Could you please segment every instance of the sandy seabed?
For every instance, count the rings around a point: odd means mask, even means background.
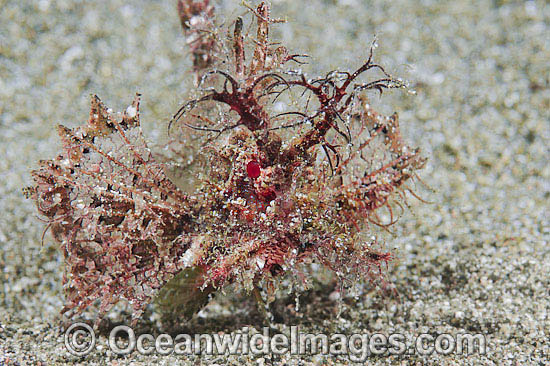
[[[273,16],[287,16],[288,23],[275,27],[274,38],[283,40],[290,49],[308,53],[313,58],[304,69],[313,75],[335,69],[354,69],[365,57],[374,33],[378,36],[377,58],[389,71],[410,81],[416,95],[394,90],[377,101],[384,113],[399,112],[404,136],[414,146],[420,146],[430,161],[420,175],[433,189],[418,187],[418,192],[432,204],[410,200],[411,212],[406,213],[385,240],[399,258],[386,275],[398,295],[388,296],[365,285],[362,290],[343,298],[340,310],[331,286],[320,286],[301,296],[299,312],[292,296],[276,301],[281,316],[271,327],[284,334],[294,324],[307,333],[403,333],[409,340],[422,333],[441,334],[481,333],[487,338],[487,353],[437,355],[371,356],[368,364],[493,365],[547,365],[550,361],[550,245],[550,4],[543,1],[411,1],[314,0],[305,2],[273,0]],[[192,75],[173,1],[0,1],[0,266],[3,285],[0,289],[0,365],[55,364],[141,365],[154,364],[230,364],[347,365],[347,359],[321,355],[146,356],[135,352],[128,356],[116,356],[107,348],[105,332],[98,334],[98,347],[85,358],[74,357],[65,350],[60,310],[63,304],[62,257],[51,237],[41,238],[45,225],[37,219],[33,203],[25,199],[20,189],[31,183],[29,171],[42,159],[53,157],[59,146],[54,126],[60,122],[72,128],[87,120],[90,94],[96,93],[114,110],[124,110],[136,92],[142,92],[142,120],[149,142],[164,132],[168,121],[191,87]],[[262,322],[251,300],[236,295],[216,298],[198,317],[182,329],[186,332],[237,332],[247,325],[259,328]],[[217,8],[228,20],[243,12],[227,1]],[[114,323],[127,321],[129,313],[120,305],[108,317]],[[158,333],[154,313],[149,313],[140,329]]]

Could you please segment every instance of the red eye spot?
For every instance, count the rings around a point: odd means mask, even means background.
[[[247,164],[247,168],[246,168],[248,176],[252,179],[254,179],[260,176],[261,170],[260,164],[256,161],[251,161]]]

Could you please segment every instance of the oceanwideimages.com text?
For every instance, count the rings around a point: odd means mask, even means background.
[[[486,354],[486,340],[484,334],[470,334],[466,333],[452,334],[446,333],[436,334],[422,333],[411,339],[403,334],[366,333],[346,334],[337,333],[329,334],[320,333],[316,334],[300,332],[299,326],[290,326],[290,332],[272,334],[269,327],[264,327],[261,333],[252,328],[244,328],[240,331],[229,334],[224,333],[204,334],[182,334],[174,335],[166,334],[154,335],[145,333],[137,334],[130,326],[118,325],[111,330],[107,343],[112,352],[119,355],[126,355],[135,352],[146,355],[152,354],[165,355],[209,355],[248,354],[259,355],[318,355],[347,356],[351,361],[358,362],[364,361],[370,356],[399,355],[413,354],[428,355],[435,353],[444,355],[451,354],[466,355],[474,353]],[[85,323],[76,323],[67,328],[65,335],[65,346],[71,354],[82,356],[93,352],[96,345],[96,337],[92,328]]]

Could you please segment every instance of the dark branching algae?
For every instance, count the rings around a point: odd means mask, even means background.
[[[166,149],[175,153],[174,158],[185,162],[171,179],[166,162],[154,157],[143,138],[139,118],[139,95],[118,119],[94,95],[87,124],[74,129],[58,126],[63,148],[56,158],[40,162],[40,167],[32,173],[35,185],[26,189],[64,253],[66,305],[62,311],[72,316],[99,302],[99,320],[117,301],[128,300],[137,320],[154,297],[170,314],[189,317],[202,307],[214,292],[230,284],[250,292],[262,288],[271,298],[282,278],[307,284],[310,264],[315,262],[330,268],[345,286],[360,278],[379,282],[383,264],[393,259],[376,240],[372,226],[391,226],[405,205],[409,185],[425,162],[417,149],[406,146],[400,133],[398,115],[382,116],[369,106],[369,93],[407,86],[391,76],[373,58],[374,43],[356,71],[332,71],[318,78],[307,77],[299,67],[309,59],[269,40],[269,28],[279,20],[271,19],[267,2],[249,9],[257,30],[253,36],[246,33],[242,17],[227,25],[217,25],[210,0],[195,1],[179,0],[178,11],[193,61],[196,89],[176,113],[168,127],[171,139]],[[391,221],[382,223],[381,210]]]

